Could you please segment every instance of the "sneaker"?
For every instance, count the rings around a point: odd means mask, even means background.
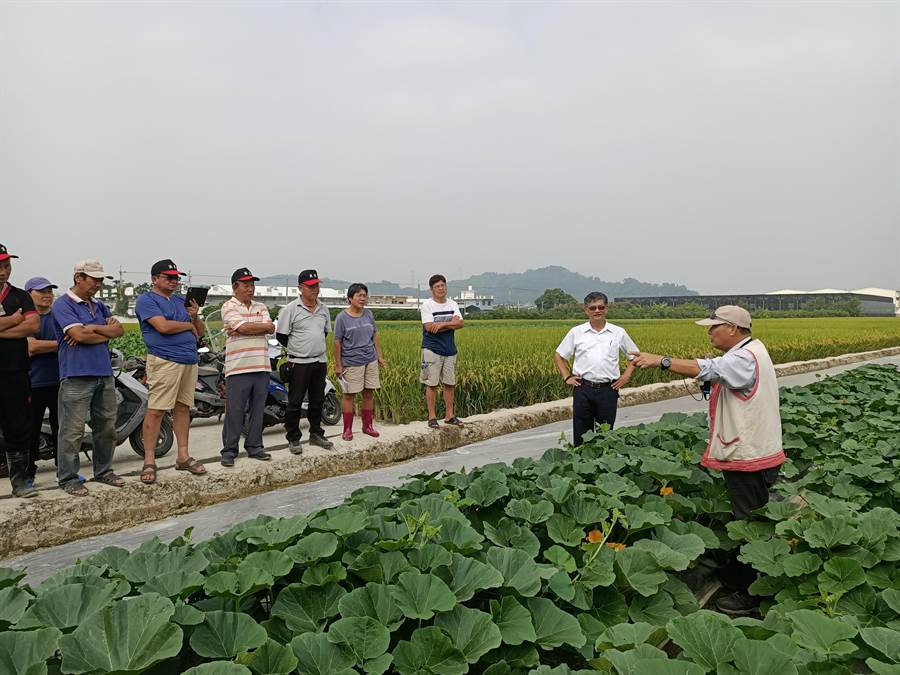
[[[300,439],[296,441],[288,441],[288,448],[291,454],[298,455],[302,455],[303,451]]]
[[[36,490],[30,485],[26,482],[23,486],[13,489],[12,494],[14,497],[21,498],[29,498],[38,496],[38,491]]]
[[[223,456],[220,462],[221,465],[227,467],[233,467],[235,463],[235,458],[230,456]]]
[[[271,454],[264,452],[258,452],[260,453],[248,454],[249,458],[261,461],[271,461]]]
[[[739,591],[720,598],[716,602],[717,608],[722,612],[731,616],[745,616],[753,614],[757,612],[759,604],[759,599],[755,598],[744,592]]]
[[[27,478],[25,482],[26,486],[32,488],[35,486],[35,479],[33,478]]]
[[[310,444],[324,449],[329,450],[333,448],[333,443],[328,440],[324,435],[316,433],[310,433]]]

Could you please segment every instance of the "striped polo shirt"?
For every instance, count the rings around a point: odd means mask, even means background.
[[[268,353],[268,339],[266,335],[241,335],[236,333],[227,336],[225,349],[226,353],[224,371],[225,377],[232,375],[257,372],[270,372],[271,368]],[[233,296],[224,303],[221,310],[224,328],[234,330],[246,322],[269,322],[270,318],[267,306],[260,302],[251,300],[249,308]]]

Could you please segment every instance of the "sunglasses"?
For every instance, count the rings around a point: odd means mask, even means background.
[[[586,308],[589,311],[599,311],[606,310],[608,306],[604,305],[593,305]]]

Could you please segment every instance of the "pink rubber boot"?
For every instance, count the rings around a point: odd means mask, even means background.
[[[362,428],[363,433],[373,437],[379,437],[380,433],[374,429],[373,425],[374,411],[363,409],[361,413],[363,423]]]
[[[342,439],[346,441],[352,441],[353,437],[352,428],[354,416],[354,412],[342,412],[343,418],[343,427]]]

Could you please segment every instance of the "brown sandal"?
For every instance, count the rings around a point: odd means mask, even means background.
[[[194,475],[205,475],[207,472],[204,466],[195,459],[189,456],[183,463],[176,461],[175,469],[179,471],[187,471]]]
[[[89,493],[88,489],[80,482],[75,483],[71,483],[64,486],[62,488],[67,494],[80,497],[87,496]]]
[[[157,471],[157,466],[154,464],[144,464],[140,477],[141,482],[146,485],[150,485],[156,483]]]

